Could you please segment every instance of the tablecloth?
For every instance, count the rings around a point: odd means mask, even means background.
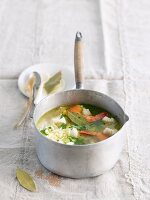
[[[139,0],[82,0],[27,0],[23,1],[15,0],[1,0],[0,3],[0,199],[9,200],[54,200],[58,199],[65,200],[119,200],[123,199],[128,200],[150,199],[150,132],[150,120],[149,116],[150,108],[150,94],[149,90],[150,80],[150,62],[149,58],[150,52],[150,39],[149,35],[150,27],[150,1],[146,0],[141,1]],[[14,125],[21,115],[26,99],[18,90],[17,85],[17,79],[19,74],[27,67],[33,64],[45,62],[56,63],[62,66],[66,66],[73,67],[73,47],[75,34],[78,30],[83,33],[85,42],[85,74],[86,76],[85,87],[102,92],[111,96],[123,107],[130,117],[130,122],[127,129],[127,138],[125,147],[119,160],[113,169],[100,176],[94,178],[82,179],[76,180],[57,176],[47,171],[40,163],[36,155],[34,140],[34,129],[32,125],[32,121],[29,121],[26,126],[21,129],[14,129]],[[26,190],[19,185],[15,177],[15,172],[17,165],[30,173],[36,181],[38,186],[38,192],[32,193]]]

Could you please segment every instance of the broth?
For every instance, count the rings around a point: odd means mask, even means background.
[[[121,127],[120,123],[112,114],[107,111],[102,109],[102,108],[87,104],[79,104],[77,105],[70,105],[57,107],[49,111],[42,116],[41,117],[38,121],[36,125],[41,134],[50,139],[63,144],[72,145],[80,145],[97,143],[98,142],[106,139],[110,137],[116,133]]]

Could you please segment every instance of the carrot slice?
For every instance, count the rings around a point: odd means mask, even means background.
[[[82,130],[81,129],[80,134],[84,134],[88,135],[95,136],[101,141],[106,139],[110,136],[107,136],[100,132],[94,132],[86,130]]]
[[[108,113],[107,112],[103,112],[94,116],[85,116],[84,114],[84,116],[88,122],[92,122],[103,119],[105,116],[108,116]]]
[[[70,108],[69,109],[70,112],[81,113],[82,111],[82,109],[80,105],[76,105]]]

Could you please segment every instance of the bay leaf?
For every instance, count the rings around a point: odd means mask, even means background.
[[[104,122],[101,120],[97,120],[97,121],[90,123],[89,122],[86,126],[85,124],[85,129],[91,131],[96,132],[100,132],[104,130],[105,126]]]
[[[49,78],[49,79],[44,85],[44,87],[45,89],[48,94],[53,91],[56,86],[58,86],[58,83],[59,85],[62,77],[62,75],[61,71],[57,72],[56,74]]]
[[[28,190],[34,192],[36,191],[36,185],[33,179],[28,173],[23,170],[19,168],[17,168],[16,171],[16,176],[21,186],[22,186]]]
[[[68,111],[68,116],[71,121],[76,124],[80,126],[84,125],[88,123],[86,119],[80,114],[79,113],[71,112]]]

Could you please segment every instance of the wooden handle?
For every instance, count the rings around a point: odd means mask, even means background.
[[[78,33],[77,31],[75,40],[74,55],[74,61],[75,77],[76,85],[76,89],[79,89],[83,87],[83,82],[84,78],[83,71],[84,64],[83,57],[83,46],[82,35],[79,31]]]

